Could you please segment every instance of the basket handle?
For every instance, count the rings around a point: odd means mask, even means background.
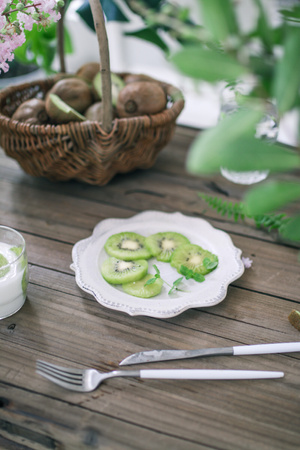
[[[102,86],[102,101],[103,105],[102,114],[102,128],[107,134],[112,130],[113,114],[112,102],[111,83],[110,62],[109,55],[108,40],[106,31],[104,15],[101,4],[99,0],[89,0],[98,42],[100,61],[100,71]]]

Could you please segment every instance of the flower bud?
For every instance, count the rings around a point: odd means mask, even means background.
[[[22,3],[18,3],[16,6],[16,8],[17,10],[22,11],[24,8],[24,4]]]

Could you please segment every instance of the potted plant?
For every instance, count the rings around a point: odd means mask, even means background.
[[[26,172],[35,176],[44,176],[54,180],[68,180],[74,178],[87,183],[101,185],[106,184],[117,172],[127,172],[136,168],[149,168],[154,162],[158,153],[166,144],[172,135],[176,119],[185,104],[180,91],[167,83],[163,83],[153,79],[146,81],[152,85],[147,87],[147,91],[161,90],[166,101],[158,110],[141,108],[152,101],[149,95],[144,102],[139,101],[144,95],[137,96],[131,106],[131,110],[113,117],[112,85],[107,38],[104,17],[100,0],[89,0],[99,47],[99,60],[100,89],[95,93],[102,96],[101,120],[86,120],[85,116],[79,113],[70,105],[61,100],[58,95],[49,92],[56,84],[69,78],[73,82],[79,76],[75,75],[70,76],[61,74],[41,80],[9,87],[0,92],[0,142],[7,155],[15,158]],[[11,55],[18,44],[24,40],[21,23],[11,14],[23,13],[28,21],[36,21],[41,25],[47,24],[50,19],[56,20],[60,18],[59,10],[62,6],[61,0],[41,1],[35,4],[33,0],[23,0],[18,3],[9,1],[1,11],[1,18],[9,21],[9,27],[5,31],[13,37],[17,36],[16,41],[10,40]],[[18,108],[32,98],[40,105],[44,102],[52,106],[45,111],[53,121],[31,122],[15,116]],[[58,110],[71,118],[60,123],[53,115],[53,104]],[[129,74],[117,74],[124,87]],[[9,41],[8,36],[3,34],[3,40]],[[132,110],[133,103],[135,108],[139,105],[137,110]],[[133,85],[127,90],[134,91]]]

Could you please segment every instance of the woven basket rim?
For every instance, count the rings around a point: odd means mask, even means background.
[[[45,83],[49,84],[49,88],[57,81],[59,74],[46,78],[9,86],[0,91],[0,123],[7,126],[11,131],[16,130],[20,131],[20,126],[26,134],[31,132],[35,134],[39,133],[46,134],[67,134],[70,128],[91,128],[101,132],[104,135],[108,136],[113,133],[119,124],[126,123],[133,123],[142,124],[146,128],[159,125],[164,126],[176,119],[184,107],[185,102],[182,92],[176,87],[166,82],[154,79],[163,86],[172,101],[175,93],[176,98],[171,105],[160,113],[124,118],[115,118],[112,124],[112,128],[109,133],[105,132],[99,122],[87,120],[80,122],[71,122],[63,124],[51,124],[39,125],[29,124],[15,120],[3,114],[1,105],[2,101],[15,92],[24,90],[36,86],[40,86]],[[116,73],[122,77],[129,74],[128,72]]]

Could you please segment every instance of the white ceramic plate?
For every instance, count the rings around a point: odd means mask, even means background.
[[[168,318],[173,317],[190,308],[207,307],[216,305],[226,297],[228,285],[242,275],[244,271],[244,266],[241,259],[241,250],[234,246],[228,234],[211,226],[208,222],[202,219],[185,216],[178,212],[172,213],[166,213],[155,211],[146,211],[128,219],[106,219],[98,224],[89,238],[77,242],[72,249],[72,255],[73,263],[70,267],[75,271],[76,281],[81,289],[94,296],[99,303],[105,307],[124,312],[132,316],[141,315],[159,318]],[[169,287],[164,285],[161,293],[157,296],[149,299],[138,298],[125,293],[120,286],[113,286],[107,283],[100,274],[99,268],[104,260],[108,257],[104,249],[105,242],[111,235],[125,231],[135,232],[145,236],[164,231],[173,231],[185,235],[191,243],[199,245],[217,255],[219,259],[219,264],[217,268],[205,277],[205,281],[200,283],[193,280],[183,281],[179,287],[189,292],[176,291],[169,296]],[[149,266],[148,272],[156,274],[152,264],[156,264],[160,271],[161,277],[171,285],[181,275],[168,263],[160,262],[153,258],[148,260]]]

